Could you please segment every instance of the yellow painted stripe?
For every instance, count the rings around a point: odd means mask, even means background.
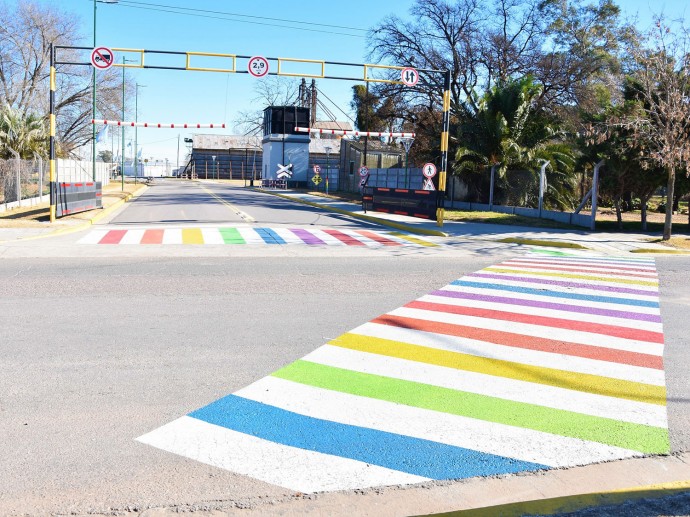
[[[443,94],[443,111],[445,112],[449,111],[450,107],[450,98],[451,100],[450,94],[450,90],[445,90]]]
[[[442,132],[441,137],[441,149],[440,147],[441,152],[444,152],[448,150],[448,132]]]
[[[660,405],[666,405],[666,391],[664,387],[605,377],[536,366],[442,350],[396,341],[350,333],[346,333],[328,343],[332,345],[353,350],[444,367],[545,385],[595,394]]]
[[[50,114],[49,119],[49,136],[56,136],[56,118],[55,114]]]
[[[427,247],[438,247],[438,244],[427,241],[399,232],[390,232],[390,236],[391,235],[404,240],[420,245]]]
[[[475,508],[444,513],[431,514],[423,517],[482,517],[493,517],[499,515],[503,517],[520,517],[524,515],[553,515],[573,512],[594,507],[613,505],[644,499],[657,499],[680,494],[690,491],[690,481],[679,481],[662,484],[620,489],[616,490],[583,494],[578,494],[554,498],[523,501],[479,508]]]
[[[523,275],[557,277],[562,277],[572,279],[597,280],[598,281],[646,286],[658,287],[658,281],[650,281],[626,279],[613,278],[606,276],[596,276],[580,275],[567,273],[563,273],[535,271],[527,271],[496,267],[489,267],[481,271],[501,273],[507,273]]]
[[[201,230],[197,228],[193,228],[189,229],[182,229],[182,240],[184,244],[204,244],[203,236]]]
[[[56,91],[56,71],[55,67],[50,67],[50,90],[54,92]]]

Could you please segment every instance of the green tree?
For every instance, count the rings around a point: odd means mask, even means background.
[[[15,152],[23,159],[32,159],[37,156],[46,156],[48,141],[45,125],[43,118],[33,114],[24,114],[6,104],[0,112],[0,158],[8,159],[16,156]]]

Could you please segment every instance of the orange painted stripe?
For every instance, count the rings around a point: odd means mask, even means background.
[[[342,242],[350,246],[365,246],[365,244],[353,237],[338,230],[330,229],[324,229],[323,231],[328,234],[336,238]]]
[[[550,327],[586,332],[646,342],[663,344],[664,340],[663,333],[613,325],[593,323],[560,318],[547,317],[530,314],[521,314],[511,312],[426,302],[414,301],[404,306],[411,308],[462,315]]]
[[[661,370],[663,369],[663,357],[641,353],[619,350],[522,335],[515,333],[430,321],[385,314],[370,321],[374,323],[396,327],[470,339],[518,348],[566,355]]]
[[[364,236],[382,244],[386,246],[401,246],[401,243],[387,238],[373,232],[368,231],[364,230],[357,230],[356,232]]]
[[[163,239],[164,230],[160,229],[150,229],[146,230],[141,240],[141,244],[161,244]]]
[[[602,275],[610,274],[613,275],[630,277],[657,278],[656,273],[649,272],[647,273],[642,273],[623,271],[605,271],[592,269],[581,267],[577,269],[573,268],[568,268],[549,265],[536,265],[521,263],[522,262],[507,261],[509,262],[502,263],[501,266],[540,270],[546,271],[550,270],[559,271],[564,271],[580,273],[590,273]]]

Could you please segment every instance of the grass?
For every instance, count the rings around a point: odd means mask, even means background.
[[[538,227],[559,229],[582,230],[582,227],[557,222],[545,219],[537,219],[518,215],[492,212],[466,211],[445,209],[445,221],[457,221],[479,223],[496,224],[518,226]]]
[[[499,240],[499,242],[526,245],[561,248],[578,249],[589,249],[581,245],[574,243],[558,241],[545,240],[521,238],[505,238]]]

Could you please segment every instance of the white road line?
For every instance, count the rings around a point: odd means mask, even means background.
[[[163,234],[162,244],[183,244],[182,233],[182,229],[173,228],[171,229],[166,229]]]
[[[308,493],[323,491],[347,490],[387,485],[409,484],[427,481],[429,479],[349,459],[282,445],[208,423],[188,416],[185,416],[136,439],[143,443],[211,465],[293,490]]]
[[[534,383],[477,373],[374,354],[328,345],[324,345],[303,358],[303,360],[370,374],[400,379],[508,400],[634,423],[667,428],[667,411],[665,406],[634,401]]]
[[[405,406],[367,397],[362,397],[314,387],[269,376],[239,391],[236,395],[314,418],[373,429],[423,439],[524,461],[535,462],[557,468],[637,456],[639,452],[589,441],[573,438],[429,410]]]
[[[533,366],[606,377],[659,386],[665,386],[664,372],[660,370],[553,353],[525,349],[453,336],[448,336],[372,323],[366,323],[350,331],[350,333],[408,343],[438,349]]]
[[[94,230],[79,240],[77,244],[98,244],[101,239],[107,234],[109,230]]]
[[[141,229],[129,229],[124,235],[119,244],[124,244],[135,245],[140,244],[142,238],[144,234],[145,230]]]
[[[202,235],[204,244],[221,245],[225,244],[224,240],[217,228],[201,228]]]

